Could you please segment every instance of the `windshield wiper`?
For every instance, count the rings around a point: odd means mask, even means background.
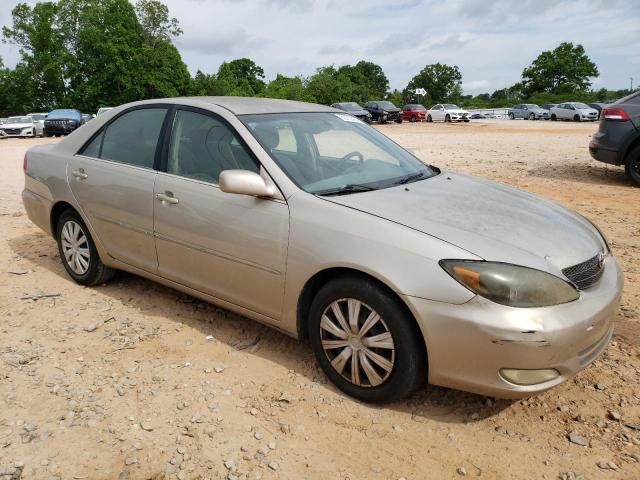
[[[422,178],[426,174],[423,172],[418,172],[420,173],[410,174],[405,176],[400,179],[397,183],[398,184],[405,184]]]
[[[327,196],[330,195],[339,195],[360,192],[371,191],[379,189],[368,185],[358,184],[348,184],[341,187],[323,190],[318,191],[313,193],[317,195]]]

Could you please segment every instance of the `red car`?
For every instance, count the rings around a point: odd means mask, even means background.
[[[427,109],[423,105],[417,104],[408,104],[403,107],[402,116],[403,120],[411,122],[422,121],[426,120],[427,114]]]

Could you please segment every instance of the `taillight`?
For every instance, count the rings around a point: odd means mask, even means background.
[[[630,119],[626,111],[621,108],[615,107],[605,107],[602,111],[601,116],[606,119],[614,121],[627,121]]]
[[[25,153],[23,160],[23,170],[25,173],[27,172],[27,168],[28,164],[27,154]]]

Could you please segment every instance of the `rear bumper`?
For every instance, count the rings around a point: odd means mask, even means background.
[[[589,144],[589,152],[592,158],[598,161],[615,165],[621,165],[619,153],[617,149],[613,149],[601,143],[602,134],[596,132],[593,136]]]
[[[53,235],[50,223],[50,215],[52,207],[53,206],[51,201],[25,188],[22,192],[22,199],[28,218],[36,225],[48,234]]]
[[[567,304],[541,308],[515,308],[499,305],[479,297],[459,306],[412,297],[404,297],[417,319],[426,341],[429,366],[429,383],[501,398],[521,398],[549,389],[567,380],[586,367],[600,355],[608,345],[613,333],[613,320],[622,290],[623,278],[621,270],[614,257],[608,255],[603,276],[596,286],[581,292],[580,299]],[[517,385],[506,380],[501,373],[502,369],[536,370],[541,369],[555,369],[559,375],[554,379],[533,385]]]

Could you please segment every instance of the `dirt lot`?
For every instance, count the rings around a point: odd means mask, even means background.
[[[592,162],[586,148],[595,124],[490,121],[465,124],[409,124],[381,126],[383,131],[427,161],[441,167],[494,179],[553,199],[592,218],[606,234],[625,271],[626,288],[617,317],[615,339],[603,357],[571,381],[547,393],[523,401],[509,402],[428,386],[406,402],[381,408],[360,404],[338,393],[316,366],[308,346],[258,324],[134,276],[121,274],[110,284],[87,290],[70,281],[61,265],[54,241],[29,223],[20,202],[22,157],[27,147],[50,139],[0,141],[0,280],[0,478],[113,479],[207,478],[250,479],[439,479],[473,477],[492,479],[640,479],[640,362],[638,332],[640,320],[640,189],[628,183],[621,169]]]

